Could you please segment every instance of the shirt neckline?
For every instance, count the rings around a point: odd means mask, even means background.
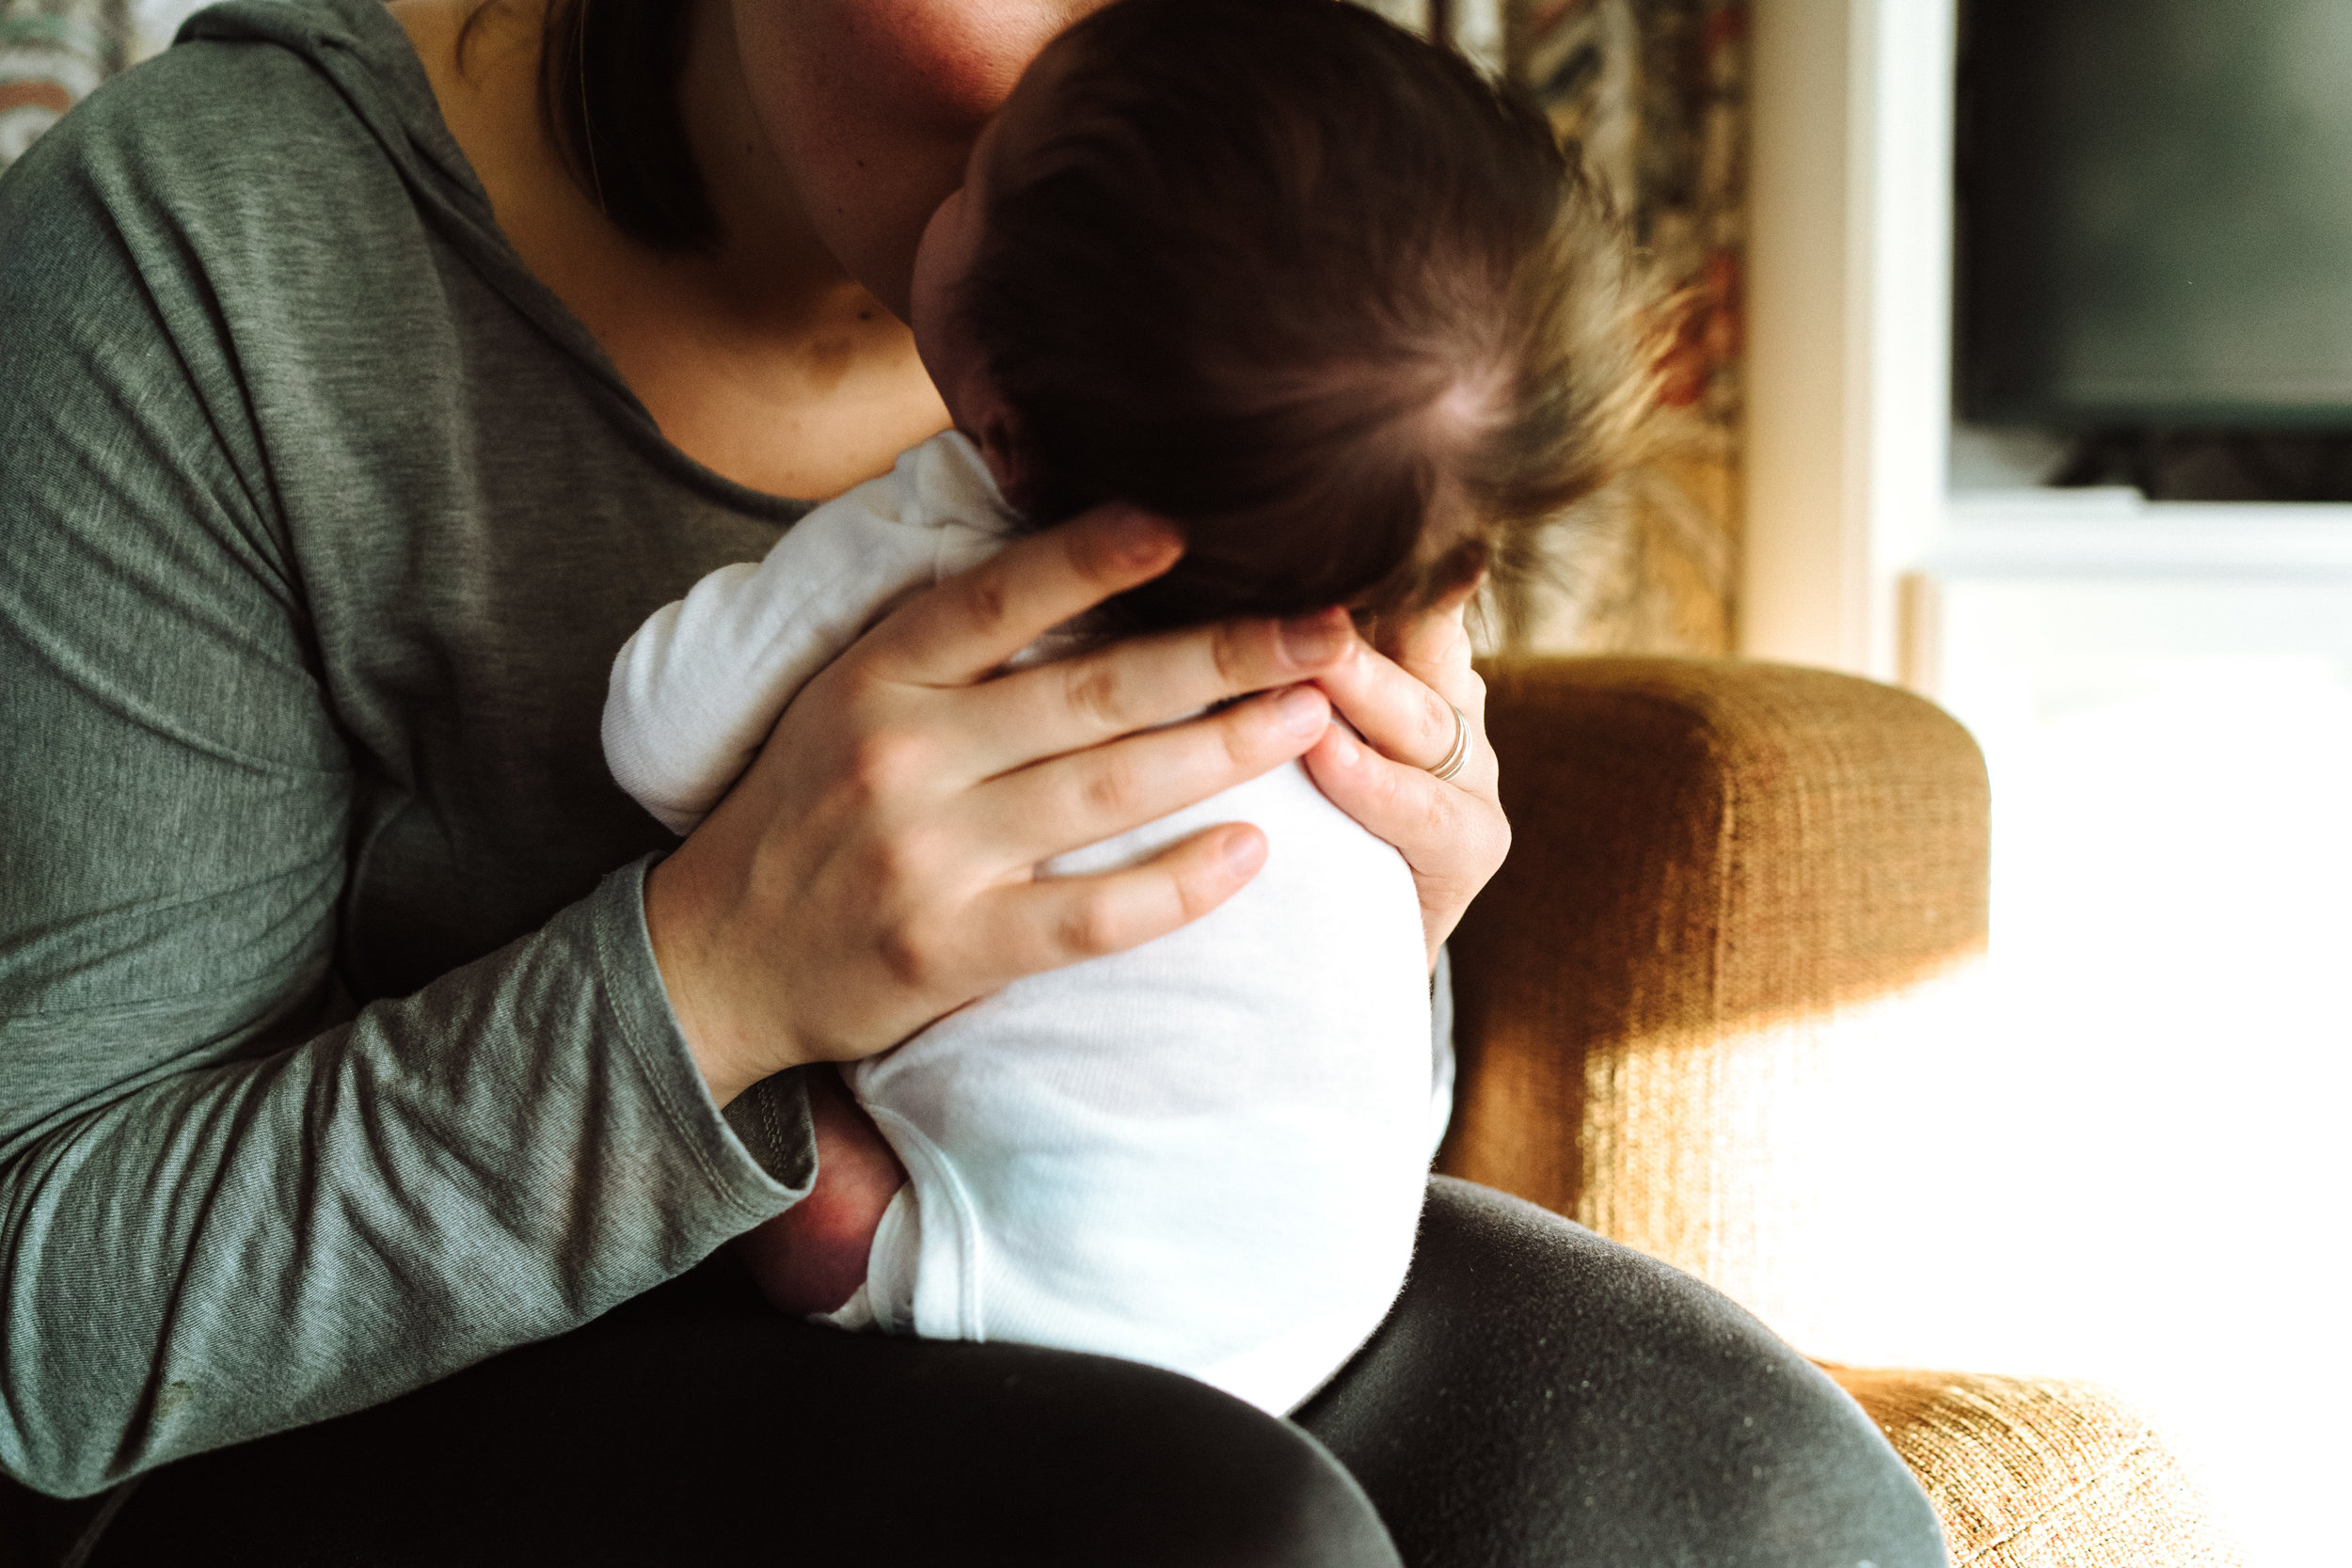
[[[617,433],[656,466],[733,510],[788,524],[807,513],[815,502],[757,490],[714,471],[669,440],[586,325],[526,264],[498,223],[485,188],[447,124],[424,67],[407,33],[380,0],[231,0],[191,16],[175,40],[263,40],[292,48],[328,77],[400,172],[424,221],[450,241],[483,277],[559,350],[581,365],[603,395]]]

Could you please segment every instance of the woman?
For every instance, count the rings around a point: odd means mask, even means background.
[[[1375,653],[1335,614],[1153,638],[1007,677],[989,673],[1041,630],[1169,565],[1179,546],[1152,520],[1106,510],[1029,541],[893,612],[794,703],[746,779],[674,854],[602,775],[595,734],[605,660],[642,617],[718,562],[755,557],[802,506],[870,474],[945,421],[900,325],[915,236],[1024,65],[1091,0],[562,0],[550,11],[463,0],[323,0],[207,12],[182,46],[78,109],[0,184],[0,358],[23,376],[0,415],[0,1231],[8,1323],[0,1468],[54,1495],[112,1494],[92,1562],[146,1562],[202,1541],[232,1561],[812,1560],[1369,1563],[1452,1560],[1931,1563],[1941,1553],[1923,1498],[1851,1405],[1728,1304],[1648,1261],[1458,1185],[1436,1188],[1415,1278],[1382,1336],[1299,1418],[1329,1446],[1150,1369],[1018,1348],[853,1339],[761,1313],[712,1253],[804,1196],[826,1138],[794,1068],[868,1054],[1010,977],[1150,940],[1229,896],[1263,860],[1254,829],[1211,829],[1149,865],[1100,879],[1038,883],[1027,868],[1302,755],[1317,783],[1414,867],[1432,958],[1507,843],[1457,609]],[[1461,722],[1476,760],[1440,784]]]

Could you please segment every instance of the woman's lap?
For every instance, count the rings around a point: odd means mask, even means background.
[[[558,1339],[520,1349],[374,1410],[165,1467],[142,1481],[105,1532],[91,1565],[183,1563],[193,1541],[244,1568],[462,1568],[469,1564],[950,1564],[1348,1565],[1395,1562],[1375,1514],[1345,1473],[1296,1430],[1182,1376],[1127,1363],[1009,1345],[969,1345],[854,1336],[782,1318],[716,1264]]]
[[[1410,1281],[1375,1339],[1296,1417],[1366,1487],[1412,1568],[1467,1565],[1675,1563],[1679,1568],[1939,1568],[1947,1560],[1928,1498],[1866,1416],[1826,1376],[1725,1297],[1656,1260],[1495,1191],[1438,1177],[1432,1181]]]
[[[88,1561],[96,1567],[186,1560],[193,1543],[240,1564],[440,1565],[529,1561],[908,1563],[1373,1565],[1394,1561],[1374,1507],[1414,1568],[1461,1564],[1800,1564],[1924,1568],[1944,1560],[1927,1501],[1858,1410],[1795,1354],[1704,1286],[1513,1199],[1443,1179],[1433,1183],[1412,1281],[1382,1331],[1291,1426],[1168,1372],[1056,1352],[852,1337],[780,1319],[716,1265],[562,1338],[519,1350],[375,1410],[165,1467],[135,1490]]]

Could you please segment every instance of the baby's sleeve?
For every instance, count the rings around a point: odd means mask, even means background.
[[[793,695],[906,594],[934,581],[944,558],[973,531],[949,521],[921,518],[902,467],[814,510],[788,530],[762,561],[723,566],[649,618],[622,648],[612,665],[602,723],[604,753],[616,782],[663,824],[681,836],[692,830],[749,765]]]

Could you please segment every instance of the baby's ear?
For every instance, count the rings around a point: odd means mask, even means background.
[[[1423,589],[1429,608],[1451,608],[1455,603],[1465,601],[1478,591],[1495,569],[1497,554],[1493,541],[1483,533],[1461,541],[1451,548],[1432,566]]]
[[[1018,510],[1027,511],[1028,472],[1016,425],[1009,410],[992,410],[977,433],[980,452],[1007,502]]]
[[[1471,599],[1484,585],[1493,565],[1493,548],[1484,536],[1460,541],[1430,562],[1411,569],[1351,608],[1359,633],[1368,643],[1392,657],[1398,657],[1408,635],[1432,613],[1450,613]]]

